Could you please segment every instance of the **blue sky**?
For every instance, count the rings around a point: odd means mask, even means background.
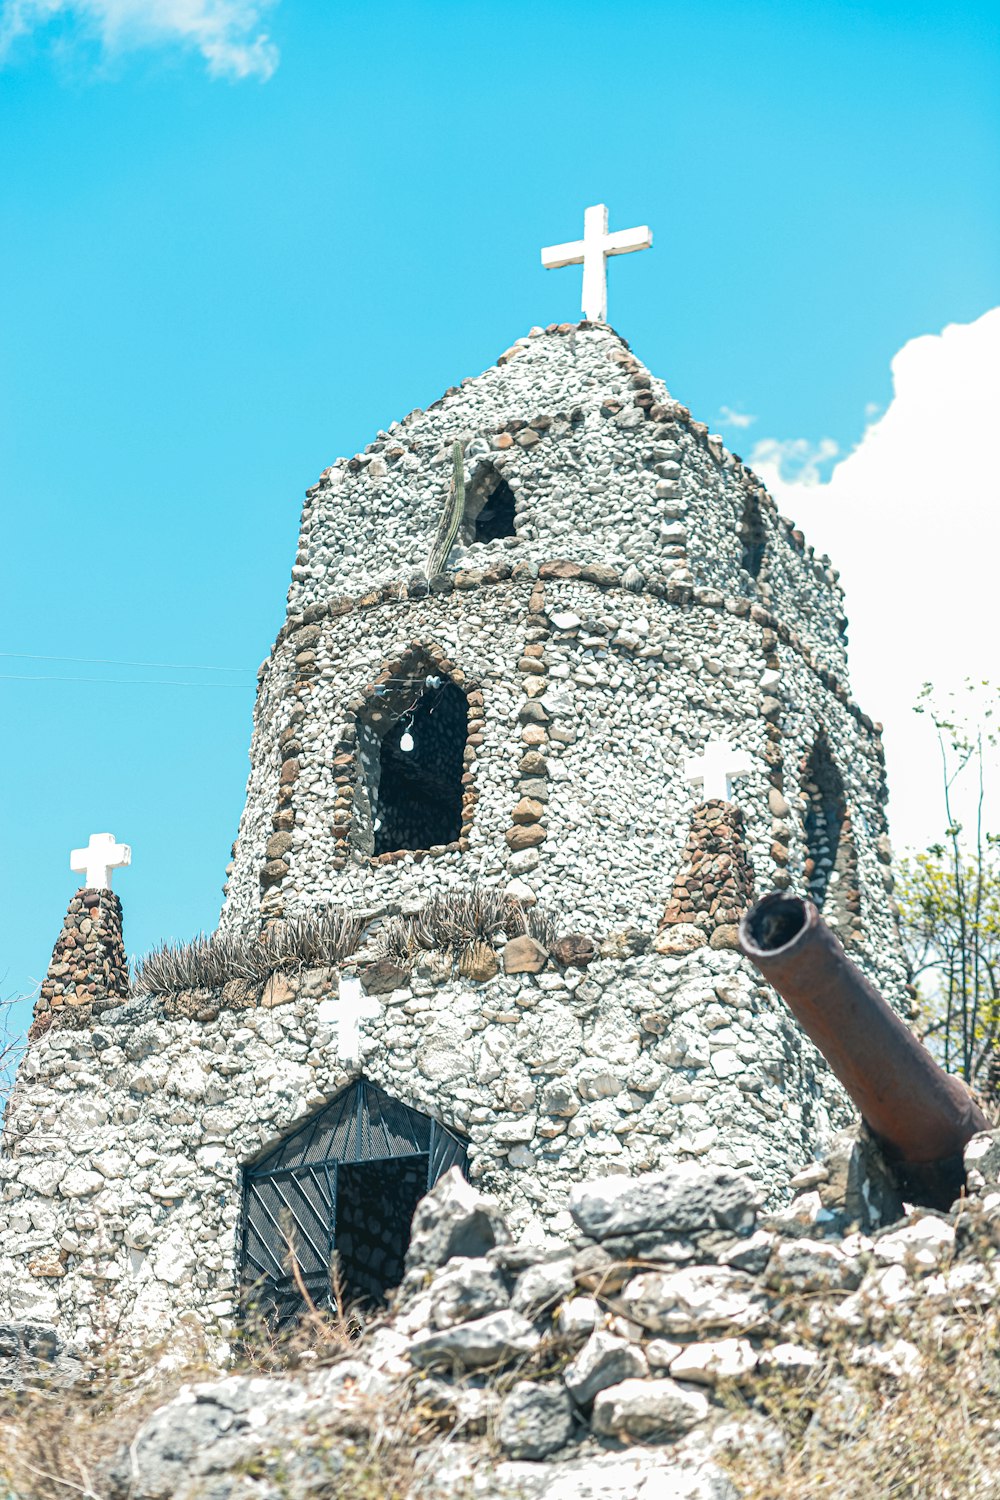
[[[342,6],[317,0],[0,0],[0,489],[5,525],[0,582],[4,886],[0,908],[0,994],[26,994],[43,974],[72,889],[68,850],[104,828],[133,844],[134,866],[118,879],[131,951],[213,926],[247,772],[253,676],[281,621],[302,491],[335,456],[362,448],[380,427],[487,365],[530,325],[578,317],[579,271],[543,272],[539,247],[580,235],[585,205],[607,201],[613,229],[649,222],[654,250],[611,263],[610,319],[678,396],[744,455],[770,440],[788,479],[823,482],[894,396],[889,362],[910,340],[977,319],[1000,302],[1000,14],[994,4],[679,3]],[[723,425],[726,411],[754,417],[751,426]]]

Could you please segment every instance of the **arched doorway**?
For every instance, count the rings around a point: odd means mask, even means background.
[[[450,1166],[466,1167],[466,1143],[440,1122],[391,1098],[380,1087],[360,1078],[260,1159],[245,1168],[241,1251],[241,1279],[244,1307],[279,1326],[298,1317],[305,1306],[292,1269],[292,1249],[307,1293],[318,1308],[329,1303],[331,1262],[336,1254],[347,1299],[375,1305],[401,1280],[413,1213],[418,1201]]]

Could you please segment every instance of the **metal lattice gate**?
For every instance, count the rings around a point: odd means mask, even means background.
[[[395,1100],[371,1082],[359,1079],[257,1162],[245,1168],[241,1276],[244,1306],[280,1325],[299,1315],[304,1302],[292,1270],[291,1249],[310,1299],[319,1307],[329,1302],[331,1262],[335,1252],[348,1297],[374,1303],[401,1280],[412,1215],[417,1202],[450,1166],[466,1169],[465,1143],[438,1121]]]

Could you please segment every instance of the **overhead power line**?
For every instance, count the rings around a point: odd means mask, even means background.
[[[75,676],[51,676],[24,674],[0,674],[0,680],[9,680],[48,683],[64,683],[97,684],[107,687],[116,687],[138,685],[181,687],[195,687],[209,690],[232,689],[251,691],[255,689],[256,683],[244,683],[201,681],[181,681],[158,679],[121,679]]]
[[[116,660],[100,658],[83,658],[72,656],[44,655],[0,651],[0,658],[23,660],[67,662],[77,664],[97,664],[163,670],[193,670],[228,673],[251,671],[246,667],[228,667],[182,663],[164,663],[141,661]]]

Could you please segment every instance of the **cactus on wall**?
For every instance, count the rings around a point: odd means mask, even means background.
[[[462,444],[456,440],[453,446],[453,472],[445,505],[425,569],[429,580],[442,570],[458,532],[465,508],[464,452]]]

